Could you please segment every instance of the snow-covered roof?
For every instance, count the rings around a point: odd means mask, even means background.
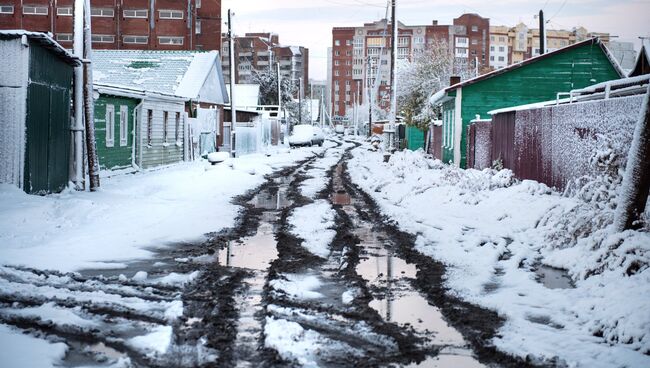
[[[255,107],[259,105],[260,89],[260,85],[256,84],[235,84],[235,103],[236,107]],[[230,96],[230,84],[227,87],[228,96]]]
[[[632,77],[642,75],[650,72],[648,68],[650,64],[650,49],[643,44],[641,50],[637,57],[634,68],[629,72],[628,76]]]
[[[147,91],[141,88],[133,87],[127,87],[105,83],[94,83],[93,87],[95,91],[101,94],[106,94],[116,96],[130,97],[139,99],[146,98],[151,98],[172,101],[185,101],[185,98],[170,94]]]
[[[81,65],[81,60],[77,57],[73,55],[52,38],[49,34],[40,32],[34,32],[23,30],[0,30],[0,39],[13,39],[25,36],[26,37],[38,43],[42,46],[52,51],[69,64],[76,66]]]
[[[563,48],[530,58],[518,63],[512,64],[508,66],[461,82],[444,89],[442,96],[437,94],[438,100],[434,101],[432,97],[430,102],[434,104],[436,103],[440,103],[444,94],[453,90],[467,86],[478,82],[522,67],[534,63],[538,61],[567,51],[576,48],[586,45],[593,44],[598,45],[603,51],[610,61],[612,65],[621,78],[626,75],[615,58],[611,54],[599,38],[593,38],[570,45]]]
[[[109,83],[113,85],[141,89],[146,91],[178,96],[203,102],[222,104],[227,100],[221,66],[218,52],[182,51],[126,50],[95,50],[93,54],[93,77],[95,83]]]

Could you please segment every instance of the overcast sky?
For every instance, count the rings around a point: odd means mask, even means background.
[[[633,41],[640,48],[639,36],[650,36],[650,0],[471,0],[397,0],[399,20],[408,25],[421,25],[430,24],[432,20],[438,20],[440,24],[451,24],[453,19],[466,12],[472,12],[490,18],[491,25],[515,25],[520,21],[537,28],[534,16],[543,8],[552,29],[570,29],[576,26],[583,26],[590,31],[607,32],[618,37],[622,41]],[[235,14],[233,21],[236,34],[264,31],[278,33],[282,44],[304,46],[310,48],[310,79],[326,79],[326,51],[332,42],[332,26],[357,26],[385,17],[387,1],[379,0],[221,0],[224,20],[230,7]]]

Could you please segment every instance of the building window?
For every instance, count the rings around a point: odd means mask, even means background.
[[[14,7],[9,5],[3,5],[1,6],[0,7],[0,14],[13,14],[14,12]]]
[[[494,61],[495,60],[494,56],[490,56],[490,61]]]
[[[201,0],[196,0],[195,3],[195,7],[198,8],[196,9],[201,8]]]
[[[147,118],[147,144],[150,148],[152,145],[153,125],[153,110],[150,109],[146,111],[148,111]]]
[[[34,6],[27,5],[23,6],[23,14],[30,15],[48,15],[49,11],[47,6]],[[13,15],[13,9],[12,11],[11,15],[12,13]]]
[[[476,45],[478,44],[478,40],[476,39],[472,39],[471,42],[472,45]]]
[[[112,35],[103,35],[93,34],[91,39],[93,43],[114,43],[115,41],[115,37]]]
[[[72,16],[73,14],[73,8],[71,7],[58,7],[57,10],[57,16]]]
[[[105,114],[106,133],[105,138],[105,143],[106,147],[114,147],[114,138],[115,120],[114,122],[115,114],[115,110],[114,105],[107,104]]]
[[[499,37],[499,42],[505,42],[505,37]]]
[[[504,52],[505,51],[505,47],[504,46],[500,46],[499,48],[499,52]]]
[[[336,50],[338,51],[335,51],[335,56],[340,56],[340,51]]]
[[[144,19],[148,18],[148,10],[144,9],[125,9],[123,12],[123,16],[126,18],[144,18]]]
[[[346,46],[352,46],[352,40],[346,40]]]
[[[495,47],[494,46],[490,46],[490,51],[493,52],[495,51]]]
[[[181,125],[180,112],[176,112],[175,121],[175,140],[177,144],[180,144],[181,142],[180,137],[181,139]]]
[[[335,70],[334,73],[335,76],[339,76],[340,74],[339,70]]]
[[[132,36],[124,36],[123,39],[123,43],[126,44],[147,44],[148,42],[148,36],[136,36],[130,35]]]
[[[201,34],[201,21],[200,19],[196,19],[195,24],[195,34]]]
[[[335,40],[334,43],[335,46],[340,46],[340,40]]]
[[[120,146],[127,146],[128,144],[128,106],[122,105],[120,107]]]
[[[490,41],[493,42],[495,41],[495,36],[490,36]]]
[[[164,111],[163,114],[163,144],[167,144],[168,142],[168,117],[169,113],[166,111]]]
[[[478,26],[474,25],[472,26],[471,27],[471,31],[474,32],[478,32]]]
[[[57,33],[56,36],[56,40],[60,42],[72,42],[73,40],[73,35],[70,33]]]
[[[110,8],[91,8],[91,16],[96,17],[114,17],[114,9]]]
[[[159,18],[162,19],[183,19],[184,15],[183,11],[177,10],[159,10]]]
[[[162,45],[183,45],[184,43],[184,37],[183,37],[182,37],[162,36],[164,37],[158,37],[158,43]]]

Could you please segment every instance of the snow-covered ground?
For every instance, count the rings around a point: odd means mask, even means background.
[[[642,231],[612,232],[613,210],[606,200],[588,201],[579,196],[563,196],[536,182],[514,180],[510,171],[492,171],[460,170],[427,158],[420,152],[405,151],[393,155],[389,163],[382,163],[383,156],[362,147],[353,151],[354,156],[348,165],[352,180],[373,197],[383,211],[405,231],[417,235],[416,246],[422,253],[445,263],[448,267],[446,283],[452,293],[468,301],[497,311],[506,321],[493,342],[502,351],[536,360],[558,360],[574,367],[635,367],[650,366],[650,254],[650,233]],[[550,288],[542,284],[536,271],[542,265],[566,269],[573,282],[572,288]]]
[[[70,272],[86,269],[125,269],[128,262],[150,258],[154,254],[152,250],[205,239],[206,233],[219,231],[234,224],[239,208],[231,202],[233,197],[243,194],[264,182],[267,174],[323,152],[324,148],[276,151],[272,156],[252,155],[239,158],[214,166],[202,162],[186,163],[144,172],[103,178],[101,191],[95,193],[70,191],[45,197],[27,195],[15,187],[0,184],[0,288],[4,296],[27,303],[43,302],[42,306],[0,309],[3,318],[11,320],[28,318],[50,324],[56,328],[81,333],[92,333],[94,329],[115,331],[122,343],[149,356],[162,356],[172,341],[172,322],[183,314],[183,304],[173,287],[179,287],[197,277],[199,272],[184,274],[173,273],[159,278],[149,278],[146,272],[138,272],[132,277],[120,276],[119,280],[78,281],[71,277],[51,271]],[[65,343],[42,336],[30,336],[4,324],[0,324],[0,365],[32,367],[56,366],[69,348]],[[92,302],[102,307],[141,312],[158,323],[135,323],[115,318],[98,317],[74,306]],[[169,294],[162,298],[152,290],[162,284]],[[114,367],[129,363],[120,357]],[[23,267],[49,271],[43,274]]]
[[[50,270],[71,271],[88,268],[121,268],[127,260],[148,258],[152,253],[148,249],[162,247],[184,241],[199,241],[209,232],[214,232],[233,225],[239,207],[230,203],[233,197],[243,194],[262,183],[265,175],[279,168],[314,155],[323,149],[314,149],[286,150],[271,156],[255,155],[245,156],[217,166],[207,166],[202,162],[187,163],[152,171],[103,179],[101,191],[95,193],[70,191],[43,197],[26,195],[17,188],[9,185],[0,185],[0,265],[16,265]]]

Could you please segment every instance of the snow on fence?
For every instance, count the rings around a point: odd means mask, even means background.
[[[504,167],[512,170],[519,179],[529,179],[538,181],[559,189],[564,189],[569,181],[587,175],[595,174],[591,159],[597,154],[602,156],[608,154],[613,150],[618,150],[626,154],[631,142],[636,123],[639,117],[643,96],[626,97],[519,110],[494,114],[491,126],[491,139],[487,140],[483,139],[475,141],[472,154],[484,160],[483,154],[487,151],[491,151],[490,160],[500,162]],[[477,161],[472,167],[482,168]]]
[[[468,159],[468,167],[479,169],[481,170],[492,166],[491,154],[492,138],[492,122],[489,120],[474,120],[469,127],[468,138],[468,151],[467,155]]]

